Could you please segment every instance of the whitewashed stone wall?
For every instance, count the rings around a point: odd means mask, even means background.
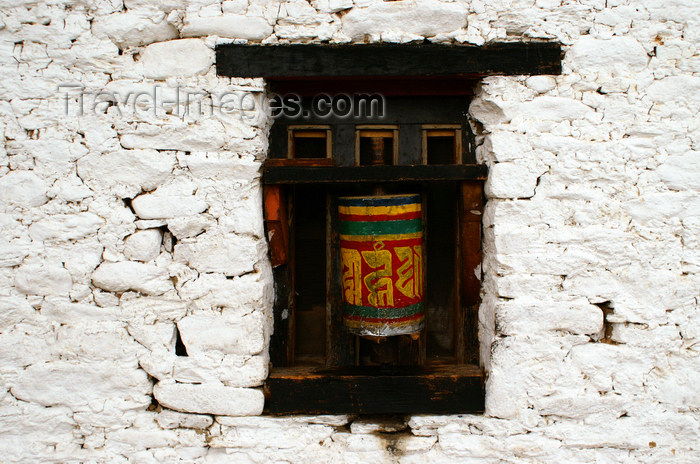
[[[700,312],[700,4],[695,0],[402,0],[296,0],[115,0],[0,1],[0,373],[0,462],[78,462],[120,463],[412,462],[684,462],[700,462]],[[215,77],[213,45],[234,39],[267,43],[319,41],[408,41],[425,39],[480,44],[496,40],[553,39],[566,45],[562,76],[484,78],[471,109],[481,159],[490,166],[485,227],[484,287],[480,329],[483,361],[489,372],[486,415],[411,417],[386,421],[338,416],[277,418],[257,417],[264,403],[260,387],[267,374],[272,282],[263,233],[259,171],[270,121],[265,112],[263,81]],[[175,347],[178,332],[189,356],[178,356]],[[77,87],[83,86],[82,115]]]

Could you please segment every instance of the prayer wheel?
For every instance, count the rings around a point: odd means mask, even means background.
[[[357,335],[380,337],[416,333],[421,331],[424,325],[423,282],[423,245],[421,196],[417,194],[402,195],[385,195],[361,197],[339,197],[340,250],[342,274],[344,322],[349,331]]]

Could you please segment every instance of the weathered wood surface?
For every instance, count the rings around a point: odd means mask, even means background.
[[[478,336],[478,310],[480,299],[481,280],[474,271],[481,265],[482,259],[482,219],[484,204],[483,182],[475,181],[463,181],[460,186],[460,200],[462,213],[460,217],[459,239],[461,252],[460,261],[461,272],[459,276],[460,287],[459,298],[459,307],[456,313],[457,319],[455,323],[458,330],[457,337],[457,358],[459,362],[478,362],[479,355]]]
[[[562,45],[554,42],[535,41],[493,43],[483,46],[440,44],[341,44],[337,45],[313,44],[258,45],[222,44],[216,47],[217,75],[231,77],[254,77],[277,78],[310,77],[395,76],[478,76],[500,74],[504,75],[561,74]]]
[[[324,167],[308,166],[269,166],[265,165],[263,173],[263,182],[268,185],[275,184],[333,183],[353,182],[403,182],[414,181],[418,182],[431,181],[478,180],[485,180],[487,176],[487,167],[483,165],[428,165],[406,166],[397,165],[385,166]]]
[[[419,368],[418,367],[362,367],[335,369],[288,368],[272,370],[265,385],[266,411],[273,414],[390,414],[413,413],[439,414],[450,413],[476,413],[484,411],[484,394],[483,373],[478,366],[470,365]]]
[[[269,158],[265,160],[265,167],[280,166],[333,166],[333,160],[329,158],[302,158],[298,159],[278,158]]]
[[[273,268],[287,263],[288,259],[289,241],[289,225],[287,213],[287,200],[283,191],[283,187],[274,185],[264,187],[264,209],[266,230],[269,243],[270,255],[271,264]]]
[[[354,365],[355,360],[355,336],[346,330],[343,323],[342,300],[342,274],[340,254],[340,242],[337,209],[337,198],[333,195],[327,195],[327,226],[326,230],[327,248],[327,261],[326,290],[327,294],[326,319],[326,366],[330,367]]]
[[[315,96],[321,93],[332,95],[346,94],[350,91],[357,93],[380,94],[386,97],[395,96],[452,96],[472,96],[476,81],[472,78],[466,77],[438,77],[428,78],[419,76],[413,77],[397,77],[330,78],[322,78],[270,79],[270,91],[279,95],[294,94],[301,96]]]

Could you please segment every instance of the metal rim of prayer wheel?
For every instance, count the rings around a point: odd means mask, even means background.
[[[379,337],[419,333],[425,324],[423,296],[423,240],[421,198],[420,194],[380,195],[361,197],[339,197],[340,250],[342,275],[344,323],[350,332],[358,335]]]

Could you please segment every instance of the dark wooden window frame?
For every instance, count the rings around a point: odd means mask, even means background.
[[[275,333],[271,341],[272,370],[265,386],[267,412],[276,414],[371,413],[472,413],[484,411],[484,374],[473,359],[457,356],[453,364],[380,367],[352,367],[343,362],[349,334],[343,335],[340,311],[328,311],[328,326],[335,332],[327,339],[326,366],[282,366],[293,357],[293,345],[289,344],[289,334],[294,332],[293,318],[287,317],[291,303],[288,299],[294,287],[293,274],[282,264],[289,260],[294,231],[290,229],[285,192],[297,185],[328,185],[410,182],[421,185],[449,182],[458,184],[460,212],[457,243],[476,243],[480,246],[462,247],[456,268],[460,305],[471,310],[457,312],[457,353],[470,343],[478,347],[477,326],[478,296],[481,283],[472,270],[481,263],[481,213],[483,209],[483,184],[487,175],[486,166],[474,164],[473,156],[456,165],[417,165],[420,161],[394,166],[354,166],[331,160],[294,160],[268,159],[263,168],[265,216],[277,296],[274,309]],[[217,47],[217,71],[219,75],[235,77],[265,77],[277,93],[294,92],[300,95],[312,95],[317,92],[339,92],[347,89],[379,91],[385,95],[468,95],[471,87],[465,84],[468,80],[496,74],[559,74],[561,70],[561,44],[548,42],[493,43],[484,47],[425,44],[323,45],[221,45]],[[337,273],[339,265],[329,252],[327,266],[331,267],[329,274]],[[329,218],[329,250],[334,247],[333,223]],[[329,305],[337,304],[340,297],[329,292]]]

